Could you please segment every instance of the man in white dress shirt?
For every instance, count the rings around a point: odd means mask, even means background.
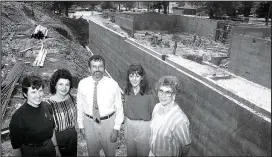
[[[86,138],[89,156],[99,156],[101,148],[102,148],[106,156],[115,156],[115,152],[117,147],[117,143],[118,131],[119,131],[124,118],[120,87],[116,81],[104,75],[105,71],[105,61],[103,57],[99,55],[94,55],[89,58],[88,65],[91,76],[83,79],[79,82],[78,89],[77,97],[78,121],[78,126],[82,135]]]

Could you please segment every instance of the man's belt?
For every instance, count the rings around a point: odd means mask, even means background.
[[[109,119],[115,112],[111,113],[110,115],[102,117],[100,117],[100,121],[101,120]],[[86,116],[92,119],[93,119],[93,117],[85,113]]]
[[[50,139],[47,140],[41,143],[37,144],[23,144],[29,147],[39,147],[47,145]]]

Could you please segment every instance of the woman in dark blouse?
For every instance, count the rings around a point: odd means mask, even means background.
[[[49,112],[48,105],[44,102],[42,102],[43,90],[44,86],[42,81],[40,77],[34,76],[28,76],[23,79],[22,88],[23,96],[27,99],[25,103],[13,114],[9,127],[11,144],[13,148],[13,156],[60,156],[60,152],[57,143],[55,135],[54,127],[55,127],[54,123],[53,118]]]
[[[124,102],[124,107],[125,123],[124,127],[125,141],[127,148],[127,156],[148,156],[149,151],[150,151],[149,147],[150,127],[150,121],[152,116],[152,112],[156,102],[154,93],[152,92],[146,79],[145,72],[143,68],[140,64],[131,64],[127,72],[127,84],[125,89]]]
[[[55,123],[56,137],[62,156],[76,156],[77,154],[77,133],[75,129],[76,121],[76,114],[77,112],[75,102],[75,98],[71,96],[70,91],[72,87],[72,76],[70,72],[68,70],[64,69],[58,69],[52,76],[50,80],[50,91],[52,95],[47,101],[49,104],[51,113],[52,113]]]

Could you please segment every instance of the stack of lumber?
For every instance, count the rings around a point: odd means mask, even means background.
[[[4,80],[1,85],[1,98],[2,114],[2,118],[4,117],[8,103],[11,97],[11,95],[15,87],[15,86],[19,79],[24,69],[24,62],[19,61],[19,62],[16,63],[11,70]]]
[[[33,61],[33,66],[38,66],[42,67],[44,64],[44,62],[47,52],[48,51],[43,48],[43,44],[42,43],[41,49],[38,54],[34,62]]]

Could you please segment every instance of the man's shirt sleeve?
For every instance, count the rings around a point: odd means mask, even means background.
[[[123,106],[122,101],[121,90],[119,86],[118,85],[117,83],[116,90],[114,99],[114,104],[116,111],[116,115],[114,129],[119,130],[120,130],[121,126],[122,122],[123,124],[124,117]]]
[[[84,115],[83,110],[83,102],[82,98],[83,99],[81,91],[82,90],[81,87],[82,82],[79,82],[77,94],[77,121],[79,129],[84,128],[83,123],[83,113]]]

